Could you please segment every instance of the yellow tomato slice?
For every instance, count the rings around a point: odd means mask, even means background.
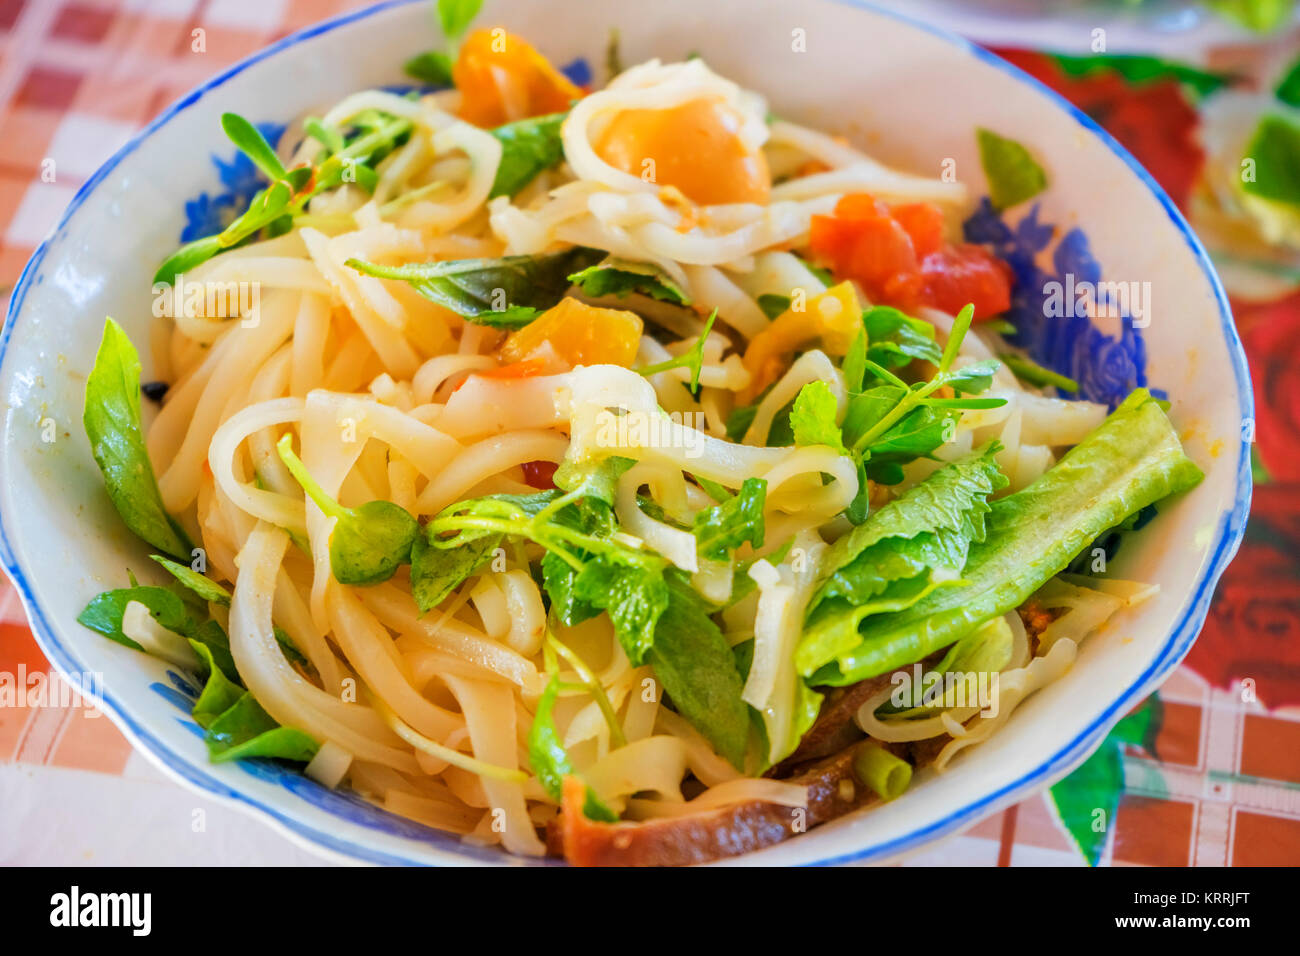
[[[751,384],[740,396],[741,402],[750,402],[785,371],[794,352],[818,343],[831,356],[844,356],[862,327],[862,310],[852,283],[845,281],[805,301],[803,310],[797,310],[794,305],[776,318],[750,341],[743,358],[744,365],[751,373]]]
[[[566,298],[529,324],[512,334],[498,351],[503,362],[516,363],[530,357],[547,342],[557,355],[571,366],[603,364],[613,364],[630,367],[635,360],[642,331],[642,321],[636,314],[624,310],[593,307],[573,298]]]
[[[673,108],[626,110],[615,115],[594,145],[598,155],[613,167],[664,186],[673,186],[693,202],[703,205],[750,202],[767,203],[772,179],[762,150],[747,150],[739,136],[741,119],[731,108],[715,98],[694,100]]]
[[[567,110],[572,100],[579,98],[584,94],[530,44],[498,27],[473,31],[463,41],[452,71],[453,81],[462,98],[459,114],[461,118],[480,127],[493,128],[514,120]]]

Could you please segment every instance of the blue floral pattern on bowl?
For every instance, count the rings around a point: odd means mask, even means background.
[[[1040,221],[1037,203],[1014,226],[984,196],[975,212],[964,223],[965,240],[986,246],[1010,265],[1016,278],[1008,318],[1017,330],[1007,340],[1023,349],[1039,364],[1074,379],[1080,385],[1078,394],[1059,392],[1065,398],[1081,398],[1115,407],[1136,388],[1147,386],[1145,342],[1128,312],[1106,298],[1100,304],[1117,307],[1122,331],[1118,338],[1101,330],[1087,315],[1054,316],[1048,306],[1052,288],[1070,288],[1102,281],[1102,267],[1091,252],[1088,237],[1078,226],[1065,233],[1050,254],[1051,270],[1039,265],[1058,230],[1056,226]],[[1164,392],[1155,388],[1152,393],[1163,398]]]
[[[256,193],[266,186],[267,180],[244,154],[236,150],[230,160],[224,160],[214,154],[211,158],[223,189],[212,194],[204,192],[185,203],[186,224],[180,237],[182,244],[219,233],[246,209]],[[287,126],[273,123],[258,123],[257,128],[273,147],[277,145]]]

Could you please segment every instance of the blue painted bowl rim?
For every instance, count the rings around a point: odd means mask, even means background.
[[[899,854],[955,831],[995,808],[1046,784],[1073,767],[1100,743],[1113,724],[1174,668],[1190,648],[1203,625],[1217,581],[1236,552],[1244,532],[1252,493],[1249,443],[1240,444],[1236,502],[1217,530],[1210,561],[1164,646],[1145,672],[1081,733],[1032,771],[933,823],[888,842],[817,860],[813,866],[871,861]],[[991,52],[945,30],[863,0],[831,0],[836,3],[873,12],[931,34],[1045,96],[1118,156],[1159,202],[1193,254],[1216,296],[1224,339],[1231,358],[1243,421],[1254,419],[1254,401],[1247,363],[1225,292],[1206,251],[1172,200],[1133,156],[1091,118],[1050,88]],[[346,13],[288,35],[234,65],[182,97],[126,143],[81,186],[53,230],[34,252],[13,291],[0,337],[0,368],[7,354],[9,342],[26,295],[52,242],[87,198],[120,163],[175,116],[197,103],[203,96],[260,61],[311,38],[382,12],[424,0],[385,0],[370,7]],[[101,705],[133,741],[174,775],[220,798],[239,803],[277,823],[288,832],[331,851],[365,862],[405,865],[428,863],[397,853],[391,853],[335,836],[231,787],[199,769],[128,716],[105,687]],[[38,602],[12,548],[4,518],[0,512],[0,561],[18,590],[39,643],[51,661],[65,673],[79,673],[85,669],[55,633]]]

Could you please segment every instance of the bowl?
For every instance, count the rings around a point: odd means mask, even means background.
[[[1188,452],[1206,472],[1206,481],[1162,513],[1116,557],[1113,574],[1160,584],[1160,594],[1088,640],[1067,676],[1031,698],[992,740],[964,754],[944,774],[922,773],[905,799],[833,822],[739,861],[755,865],[881,861],[950,834],[1050,784],[1086,758],[1116,721],[1165,678],[1189,649],[1204,619],[1216,580],[1237,548],[1249,507],[1252,400],[1246,365],[1224,295],[1206,254],[1170,200],[1128,154],[1081,113],[1003,61],[954,37],[867,5],[822,0],[796,5],[773,0],[664,0],[591,6],[578,0],[490,0],[479,19],[522,34],[581,81],[601,60],[610,27],[620,29],[625,63],[701,53],[717,71],[767,95],[773,112],[850,136],[887,163],[932,175],[949,168],[979,196],[988,190],[978,162],[975,127],[987,127],[1029,145],[1049,174],[1047,191],[1003,216],[984,203],[966,224],[969,234],[993,241],[1021,269],[1021,312],[1043,311],[1043,287],[1056,280],[1136,282],[1130,320],[1026,321],[1026,346],[1045,363],[1078,371],[1086,396],[1114,403],[1138,383],[1165,390]],[[400,63],[435,43],[427,3],[393,2],[348,14],[285,38],[223,73],[170,107],[91,177],[22,273],[0,340],[0,388],[8,399],[0,445],[0,557],[21,595],[41,648],[64,675],[96,675],[104,709],[138,748],[178,780],[241,806],[329,855],[380,864],[523,863],[386,813],[349,793],[329,791],[281,764],[265,761],[212,765],[188,712],[195,678],[80,627],[75,617],[93,594],[122,585],[128,566],[143,579],[154,577],[144,548],[123,529],[106,496],[80,424],[84,387],[105,315],[113,316],[140,342],[150,321],[152,275],[157,263],[245,183],[217,120],[231,110],[260,123],[284,124],[361,88],[401,82]]]

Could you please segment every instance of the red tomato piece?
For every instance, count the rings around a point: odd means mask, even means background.
[[[1012,280],[1010,267],[983,248],[972,244],[951,246],[925,258],[922,268],[925,282],[925,299],[927,304],[954,315],[969,303],[974,305],[975,321],[988,320],[1009,309]]]

